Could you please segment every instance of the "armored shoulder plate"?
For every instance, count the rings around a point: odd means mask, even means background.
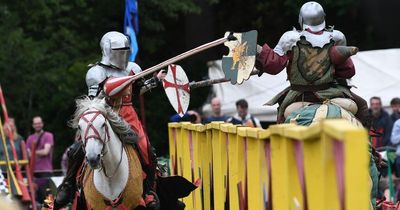
[[[285,32],[280,39],[278,43],[274,49],[274,53],[275,52],[281,56],[285,54],[292,49],[300,39],[300,35],[299,31],[295,30]]]
[[[337,30],[333,30],[332,33],[332,37],[335,42],[336,45],[340,45],[345,46],[347,45],[347,42],[345,36],[342,32]]]
[[[99,84],[103,82],[107,77],[106,71],[102,66],[96,65],[89,69],[86,75],[86,82],[88,89],[88,95],[91,96],[95,96],[98,94],[99,90]]]

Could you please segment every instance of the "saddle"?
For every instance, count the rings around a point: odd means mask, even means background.
[[[330,103],[339,106],[344,109],[352,113],[352,114],[356,114],[358,110],[358,108],[356,104],[352,99],[346,98],[334,98],[323,102],[325,103],[329,102]],[[289,115],[291,113],[295,111],[308,106],[316,103],[308,102],[294,102],[287,107],[284,112],[284,116],[286,119]]]

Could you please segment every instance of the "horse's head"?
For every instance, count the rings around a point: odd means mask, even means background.
[[[96,109],[92,108],[84,112],[79,117],[78,126],[77,124],[79,134],[83,143],[86,155],[86,159],[89,165],[93,169],[97,169],[101,168],[101,159],[105,153],[104,149],[105,144],[109,141],[110,138],[108,128],[108,124],[106,119],[102,112]]]

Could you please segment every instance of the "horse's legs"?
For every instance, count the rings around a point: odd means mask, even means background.
[[[84,160],[84,156],[85,154],[81,145],[81,141],[74,143],[70,148],[67,154],[68,154],[68,166],[67,173],[61,185],[58,187],[56,197],[54,204],[54,209],[56,210],[66,205],[72,201],[76,191],[77,191],[76,176],[78,171],[82,164]]]

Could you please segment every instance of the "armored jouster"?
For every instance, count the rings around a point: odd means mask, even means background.
[[[352,110],[360,120],[364,120],[367,113],[367,106],[364,100],[350,91],[350,89],[345,81],[355,75],[355,69],[350,56],[354,54],[359,50],[355,47],[346,47],[346,39],[343,33],[330,27],[326,28],[324,11],[321,5],[315,2],[308,2],[301,7],[299,17],[299,22],[301,30],[294,29],[283,34],[275,48],[271,49],[266,43],[263,47],[258,46],[258,50],[256,65],[257,69],[270,74],[277,74],[286,68],[290,86],[280,93],[266,104],[271,105],[279,102],[278,117],[278,122],[283,122],[285,110],[295,102],[322,102],[329,99],[338,98],[347,98],[350,102],[356,103],[356,110]]]

